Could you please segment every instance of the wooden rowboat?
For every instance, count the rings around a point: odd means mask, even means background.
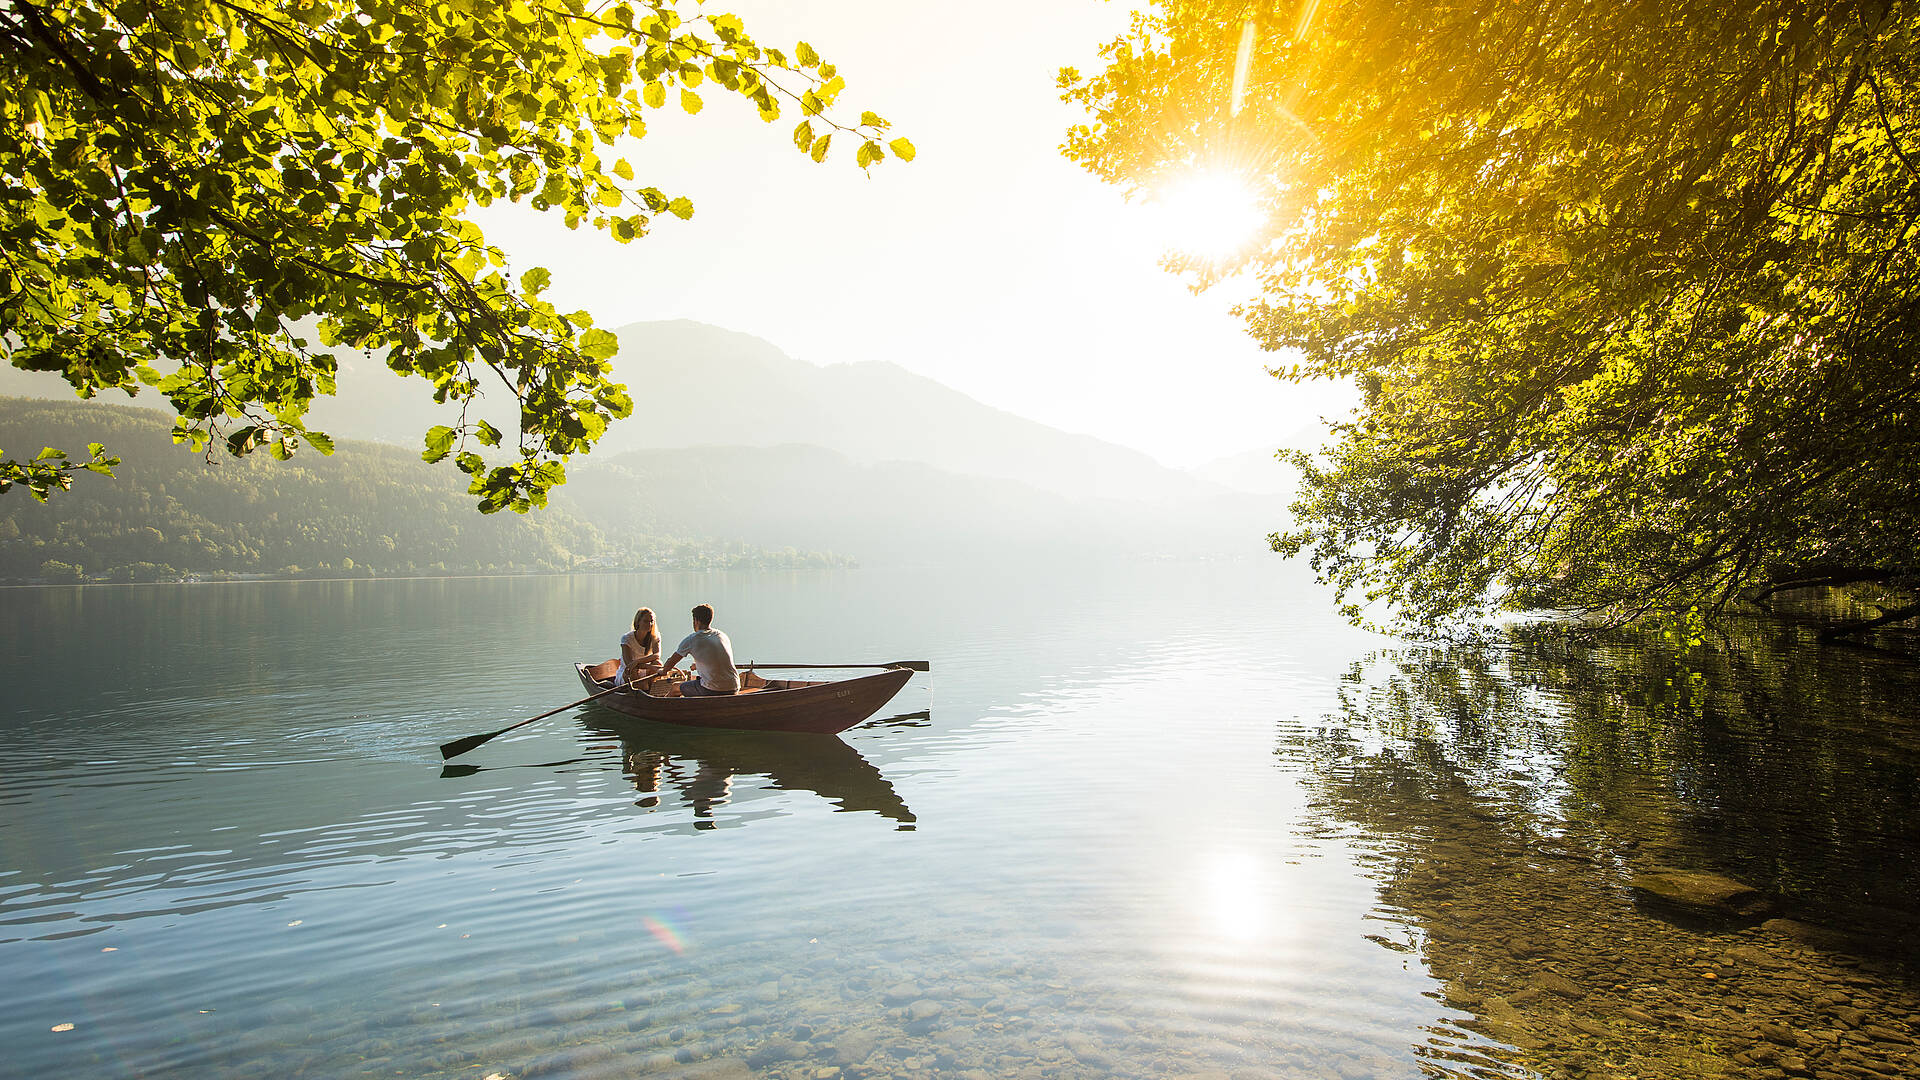
[[[741,671],[742,691],[734,695],[703,697],[654,696],[638,689],[621,689],[598,698],[599,703],[618,712],[643,719],[691,727],[826,734],[837,734],[872,716],[904,687],[913,672],[905,668],[891,668],[873,674],[833,681],[766,680],[753,671]],[[596,673],[611,677],[606,665],[575,664],[583,686],[592,693],[606,690],[610,684],[596,679]]]

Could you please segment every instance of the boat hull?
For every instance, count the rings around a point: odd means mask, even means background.
[[[786,689],[763,689],[737,695],[686,698],[653,696],[637,690],[623,689],[597,698],[601,705],[629,716],[686,727],[821,734],[837,734],[867,719],[898,694],[912,675],[911,669],[893,668],[873,674],[837,681],[813,683]],[[575,664],[583,686],[592,693],[607,689],[590,674],[588,664]]]

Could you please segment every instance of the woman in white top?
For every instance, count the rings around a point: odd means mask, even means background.
[[[662,668],[660,652],[661,638],[655,623],[655,617],[650,608],[642,607],[636,611],[631,632],[622,635],[620,642],[620,666],[615,680],[622,685],[658,673]]]

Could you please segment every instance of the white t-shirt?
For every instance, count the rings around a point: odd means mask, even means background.
[[[625,683],[629,678],[626,663],[626,649],[630,646],[637,652],[643,648],[636,632],[630,631],[622,635],[618,654],[620,665],[616,675],[616,682]]]
[[[737,691],[740,687],[739,676],[734,664],[730,641],[723,631],[709,629],[704,631],[695,631],[680,642],[674,651],[690,657],[696,662],[700,683],[707,689],[721,691]]]

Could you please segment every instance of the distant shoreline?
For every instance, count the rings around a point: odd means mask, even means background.
[[[627,574],[792,573],[846,572],[860,569],[852,567],[780,567],[627,569],[623,570],[545,571],[392,575],[302,576],[293,577],[264,575],[193,580],[165,580],[145,582],[24,582],[0,583],[0,589],[47,589],[148,586],[206,586],[312,582],[380,582],[607,576]]]

